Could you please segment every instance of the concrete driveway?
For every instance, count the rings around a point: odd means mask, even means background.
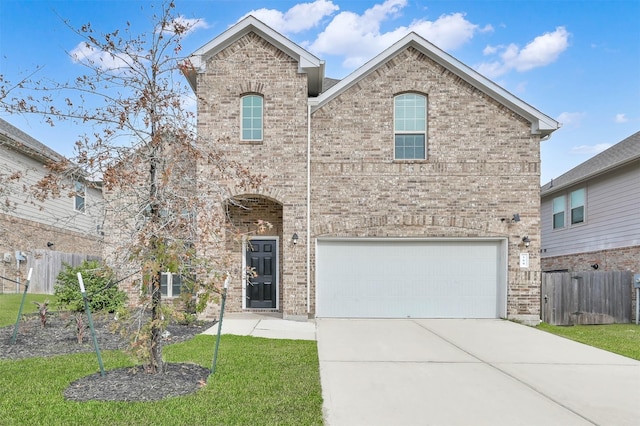
[[[502,320],[403,319],[399,320],[316,319],[316,328],[324,403],[325,424],[332,426],[415,425],[545,425],[640,425],[640,362],[574,342],[525,326]]]

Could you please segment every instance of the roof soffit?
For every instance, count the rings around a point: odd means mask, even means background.
[[[316,110],[326,103],[333,99],[365,77],[379,66],[392,59],[407,48],[412,47],[497,101],[530,121],[532,134],[539,134],[543,137],[547,136],[560,127],[558,122],[531,106],[434,45],[415,33],[411,33],[406,36],[355,71],[330,89],[318,96],[312,105],[312,110]]]

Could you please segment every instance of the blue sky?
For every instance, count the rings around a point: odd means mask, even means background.
[[[548,141],[542,142],[542,183],[558,176],[601,151],[640,130],[640,0],[509,1],[480,0],[470,1],[374,0],[257,1],[245,0],[176,0],[176,13],[198,24],[184,42],[184,52],[192,52],[250,13],[324,60],[328,77],[342,78],[410,31],[416,32],[533,106],[563,124]],[[125,27],[127,20],[141,32],[148,32],[151,1],[85,0],[0,0],[0,74],[13,81],[38,66],[45,66],[36,77],[63,81],[83,71],[67,54],[78,46],[80,39],[62,22],[67,19],[74,28],[89,22],[95,29],[106,32]],[[64,155],[72,155],[75,138],[85,130],[60,125],[52,128],[37,117],[24,117],[2,114],[2,118]]]

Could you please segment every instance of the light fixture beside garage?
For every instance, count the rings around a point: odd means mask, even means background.
[[[530,243],[531,240],[530,240],[528,236],[524,236],[522,239],[522,243],[523,242],[525,247],[529,247]]]
[[[298,239],[299,239],[298,234],[294,232],[293,236],[292,236],[291,240],[293,244],[293,245],[297,245]]]

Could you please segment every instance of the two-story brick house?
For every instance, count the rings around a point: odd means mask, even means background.
[[[248,238],[241,247],[230,243],[223,250],[236,259],[226,308],[232,311],[282,311],[284,318],[331,317],[426,317],[511,318],[537,324],[540,310],[539,210],[540,142],[558,128],[558,123],[412,32],[339,82],[324,78],[324,62],[253,17],[247,17],[193,53],[187,77],[198,97],[198,135],[213,144],[228,157],[265,176],[259,189],[249,194],[239,189],[238,182],[226,181],[227,200],[221,204],[230,222],[242,228],[261,218],[275,225],[265,233]],[[201,255],[219,257],[221,247],[206,239],[198,242]],[[258,277],[246,278],[245,267],[255,267]]]

